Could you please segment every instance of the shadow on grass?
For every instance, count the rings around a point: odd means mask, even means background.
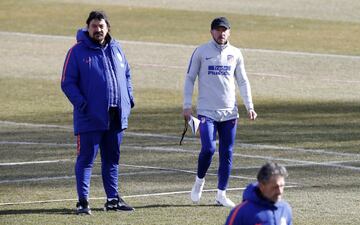
[[[15,209],[9,210],[0,210],[0,215],[21,215],[19,214],[26,215],[30,214],[55,215],[76,215],[75,210],[70,208],[63,208],[59,209],[53,208],[51,209],[25,209],[13,210]],[[162,208],[175,208],[194,207],[221,207],[215,204],[180,204],[176,205],[172,204],[153,204],[151,205],[147,205],[139,206],[135,207],[135,210],[140,209]],[[91,208],[92,212],[104,212],[103,208]]]
[[[76,215],[74,209],[65,208],[59,209],[51,208],[53,209],[28,209],[10,210],[0,210],[0,215],[10,215],[29,214],[49,214],[66,215],[72,215],[70,214]]]
[[[240,121],[239,132],[239,137],[247,142],[263,143],[270,144],[298,144],[309,143],[315,146],[324,143],[331,148],[332,144],[335,148],[340,143],[359,141],[360,129],[360,102],[299,102],[269,102],[259,103],[257,107],[257,111],[259,115],[258,119],[255,123],[251,123],[245,120]]]
[[[139,206],[135,207],[135,211],[137,209],[141,209],[158,208],[176,208],[193,207],[197,207],[195,208],[202,207],[221,207],[221,206],[214,204],[175,204],[152,204],[154,205],[149,205]]]
[[[359,141],[360,131],[360,102],[311,102],[297,101],[279,102],[267,100],[259,101],[255,106],[259,118],[255,121],[249,121],[246,117],[246,112],[239,105],[240,115],[237,136],[238,142],[280,145],[297,145],[301,146],[305,143],[309,146],[316,146],[324,144],[328,147],[339,148],[339,143],[353,142]],[[184,126],[181,114],[181,108],[174,107],[172,108],[155,108],[139,109],[135,110],[130,120],[130,126],[129,130],[137,132],[143,132],[157,134],[159,133],[176,135],[180,138]],[[342,146],[342,150],[348,151],[353,151],[354,142],[350,146]],[[185,137],[192,137],[189,131]],[[174,144],[178,144],[178,140],[174,140]]]
[[[360,102],[344,102],[326,101],[328,102],[293,100],[295,101],[281,101],[262,99],[255,102],[255,107],[258,114],[258,119],[253,122],[248,121],[246,114],[242,106],[239,106],[240,112],[240,116],[237,135],[238,142],[264,144],[309,146],[314,148],[318,146],[324,146],[327,148],[340,148],[345,151],[355,151],[354,146],[359,141],[360,131]],[[180,138],[173,141],[174,145],[178,145],[184,125],[181,106],[174,107],[174,104],[170,104],[159,107],[158,105],[144,105],[140,103],[134,109],[130,118],[128,131],[135,132],[155,134],[164,134],[176,136]],[[67,124],[71,126],[71,113],[57,112],[38,112],[37,114],[25,115],[27,116],[13,114],[10,118],[3,118],[12,121],[58,124],[59,121],[68,121]],[[190,131],[185,136],[191,137]]]

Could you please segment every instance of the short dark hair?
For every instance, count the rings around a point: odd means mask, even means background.
[[[257,179],[259,183],[267,183],[270,179],[272,176],[276,175],[284,177],[287,177],[288,175],[287,171],[285,167],[273,162],[268,162],[262,166],[259,171],[257,175]]]
[[[91,11],[89,14],[89,15],[86,21],[86,23],[89,27],[90,22],[94,19],[100,20],[104,19],[108,27],[109,30],[110,28],[110,24],[107,16],[105,12],[103,11]]]

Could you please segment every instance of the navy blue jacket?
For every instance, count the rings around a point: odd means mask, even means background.
[[[134,105],[133,90],[131,80],[130,68],[119,43],[109,36],[110,40],[106,46],[102,47],[91,40],[86,30],[80,29],[77,34],[77,43],[68,52],[64,64],[61,83],[61,88],[73,106],[73,115],[74,131],[75,135],[85,132],[105,130],[109,129],[109,87],[110,67],[107,62],[112,62],[114,72],[115,72],[120,94],[118,105],[119,111],[119,119],[122,130],[128,128],[128,119],[131,109]],[[104,53],[110,51],[110,56]]]
[[[259,194],[258,185],[257,183],[253,183],[248,185],[243,194],[243,202],[239,205],[234,208],[230,213],[225,224],[228,225],[292,225],[292,212],[290,207],[288,203],[281,200],[275,203],[271,202],[263,197]]]

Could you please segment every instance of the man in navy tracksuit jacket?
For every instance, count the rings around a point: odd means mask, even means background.
[[[226,221],[225,225],[292,225],[292,212],[288,203],[281,199],[285,184],[284,179],[287,175],[286,168],[275,163],[269,162],[264,165],[260,170],[258,174],[258,182],[254,183],[248,185],[243,194],[243,202],[232,210]]]
[[[128,126],[128,119],[131,109],[134,105],[130,68],[119,43],[110,36],[110,24],[104,12],[98,11],[92,11],[87,20],[87,28],[80,29],[77,34],[77,43],[68,52],[64,64],[61,83],[61,88],[73,106],[73,114],[74,132],[77,137],[77,158],[75,168],[78,198],[77,209],[77,214],[92,214],[88,203],[91,173],[94,161],[100,147],[102,176],[104,188],[107,196],[107,200],[104,210],[134,210],[119,197],[118,188],[118,167],[120,156],[120,146],[124,131]]]

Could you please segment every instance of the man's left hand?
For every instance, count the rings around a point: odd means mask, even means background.
[[[248,113],[248,117],[249,119],[254,121],[257,117],[257,112],[256,114],[255,110],[249,110]]]

